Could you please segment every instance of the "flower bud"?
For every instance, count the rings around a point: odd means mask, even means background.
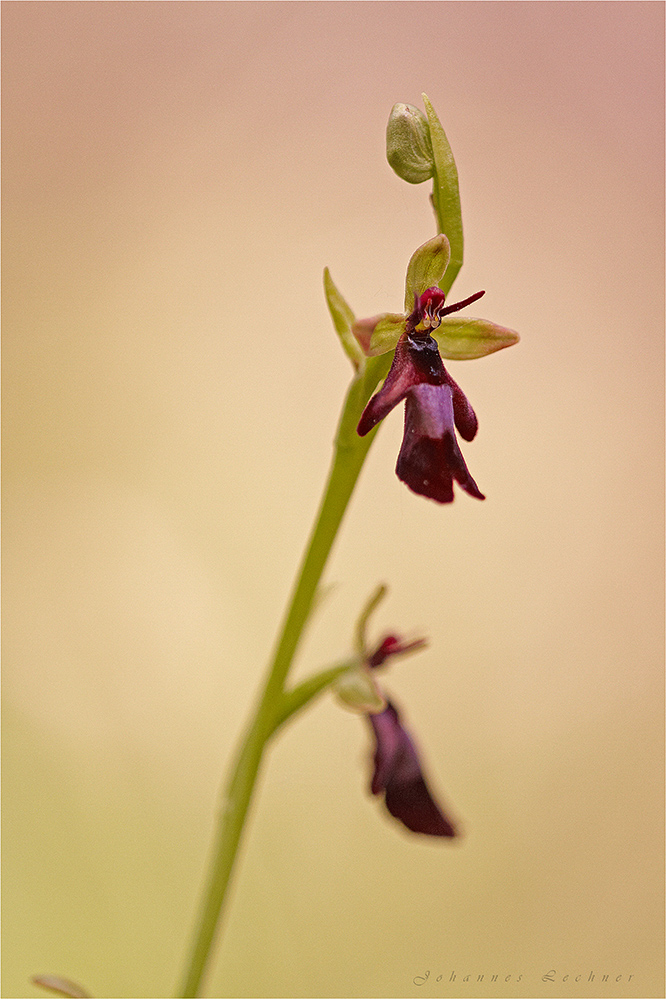
[[[396,103],[392,109],[387,126],[387,158],[390,165],[399,177],[410,183],[417,184],[427,180],[433,176],[435,167],[428,122],[426,117],[417,107],[408,104]]]

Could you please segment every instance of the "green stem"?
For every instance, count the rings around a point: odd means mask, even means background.
[[[458,172],[450,145],[438,117],[427,96],[422,94],[428,120],[435,167],[433,182],[432,200],[439,232],[445,234],[449,240],[451,251],[450,261],[440,286],[447,296],[463,262],[463,230],[459,190]]]
[[[346,398],[335,443],[335,452],[326,487],[276,648],[254,716],[240,745],[224,795],[213,846],[210,869],[191,954],[179,996],[183,999],[192,999],[199,994],[203,977],[209,963],[245,823],[266,744],[279,725],[323,688],[323,683],[307,681],[285,694],[285,681],[311,610],[323,571],[376,429],[362,439],[354,432],[362,410],[378,381],[385,375],[390,358],[383,355],[368,360],[352,382]],[[323,682],[330,682],[340,673],[340,668],[332,668]]]

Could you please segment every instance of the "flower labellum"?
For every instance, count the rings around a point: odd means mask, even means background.
[[[438,287],[428,289],[419,297],[398,341],[392,366],[382,388],[368,403],[359,421],[357,432],[363,437],[400,402],[406,399],[404,436],[396,467],[397,476],[413,491],[441,503],[453,502],[453,480],[470,495],[480,499],[484,498],[466,465],[455,436],[455,428],[465,440],[472,440],[479,426],[474,411],[461,389],[444,368],[436,341],[428,331],[439,326],[443,315],[459,309],[481,297],[483,291],[454,306],[444,307],[444,295]]]
[[[378,714],[368,714],[367,718],[375,736],[374,770],[371,782],[371,792],[376,795],[383,792],[388,811],[411,831],[427,835],[452,838],[457,835],[455,826],[434,801],[427,786],[416,749],[412,740],[400,721],[398,712],[394,705],[389,701],[385,710]]]

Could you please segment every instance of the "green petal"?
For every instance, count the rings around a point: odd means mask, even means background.
[[[438,118],[427,96],[422,95],[427,115],[436,173],[433,178],[433,203],[438,224],[439,231],[446,234],[451,246],[451,261],[444,281],[440,286],[444,292],[448,293],[463,262],[463,232],[457,168],[449,142]]]
[[[440,234],[420,246],[411,257],[407,270],[405,292],[405,311],[408,315],[414,310],[414,294],[420,297],[427,289],[439,285],[449,263],[451,252],[449,241],[445,235]]]
[[[335,285],[330,275],[328,268],[324,269],[324,288],[328,306],[334,325],[346,354],[352,362],[354,369],[358,370],[364,359],[363,351],[352,333],[352,326],[355,320],[354,314]]]
[[[376,356],[387,352],[395,348],[400,337],[405,329],[406,320],[404,315],[387,313],[377,317],[378,321],[372,332],[367,356]]]
[[[439,327],[431,332],[438,344],[442,358],[459,360],[480,358],[519,342],[519,335],[514,331],[486,320],[467,317],[444,317]]]

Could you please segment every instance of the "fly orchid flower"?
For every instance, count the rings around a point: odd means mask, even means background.
[[[345,706],[365,716],[372,731],[375,744],[370,790],[375,796],[383,793],[386,806],[390,814],[413,832],[442,837],[454,837],[457,833],[454,825],[434,800],[428,787],[414,742],[402,724],[398,709],[384,694],[375,679],[375,672],[393,657],[406,655],[419,650],[428,644],[423,637],[407,641],[393,634],[386,635],[378,645],[369,647],[366,640],[366,628],[369,617],[387,592],[384,585],[378,587],[367,603],[357,622],[355,643],[358,657],[356,665],[341,675],[335,683],[336,694]]]
[[[401,401],[406,400],[404,436],[396,468],[397,475],[413,491],[441,503],[452,502],[454,480],[470,495],[480,499],[484,497],[468,470],[456,439],[455,430],[467,441],[471,441],[477,432],[478,422],[475,413],[463,392],[444,367],[441,359],[469,359],[481,357],[518,342],[519,336],[514,331],[485,320],[451,315],[481,298],[483,290],[454,305],[445,305],[445,296],[438,286],[450,261],[450,245],[445,235],[439,235],[419,248],[411,258],[407,271],[404,315],[386,314],[355,322],[351,328],[366,357],[396,349],[392,364],[382,387],[367,404],[357,427],[359,436],[367,434]]]
[[[386,806],[391,815],[404,824],[410,831],[438,837],[456,837],[455,826],[434,800],[427,785],[417,750],[411,737],[402,724],[398,710],[392,702],[387,699],[384,711],[365,714],[375,737],[374,767],[370,788],[372,793],[376,795],[383,793]],[[407,644],[392,635],[382,641],[375,651],[367,656],[366,665],[372,669],[382,666],[387,658],[416,650],[426,643],[421,639]]]

